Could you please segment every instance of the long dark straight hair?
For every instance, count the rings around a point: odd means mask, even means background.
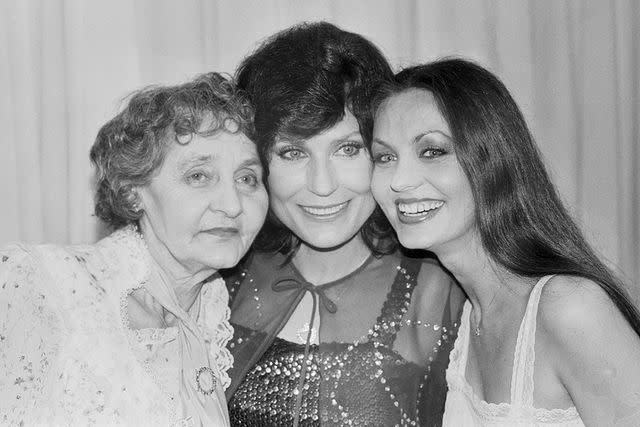
[[[404,69],[396,75],[393,82],[382,86],[374,103],[374,109],[390,96],[411,88],[423,89],[432,93],[442,114],[451,129],[456,155],[470,183],[475,203],[475,219],[483,245],[492,259],[512,272],[521,276],[538,277],[549,274],[561,274],[585,277],[597,283],[609,296],[635,330],[640,336],[640,313],[631,301],[622,283],[610,269],[599,259],[562,203],[545,167],[540,154],[519,108],[502,82],[489,71],[474,63],[463,59],[451,58]]]

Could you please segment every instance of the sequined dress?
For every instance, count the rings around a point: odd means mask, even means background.
[[[228,391],[231,424],[238,426],[291,426],[296,412],[300,426],[366,425],[370,426],[419,425],[440,425],[446,392],[445,372],[462,302],[451,282],[434,263],[408,258],[397,253],[378,259],[371,257],[363,266],[343,279],[319,286],[308,284],[292,263],[281,265],[283,258],[279,256],[256,255],[230,280],[232,299],[232,322],[235,330],[234,339],[228,344],[236,362],[230,373],[233,382]],[[288,341],[276,336],[305,292],[317,292],[320,311],[319,345]],[[299,283],[286,287],[282,283]]]

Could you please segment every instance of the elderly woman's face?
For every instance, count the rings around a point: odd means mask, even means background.
[[[221,131],[207,137],[196,135],[186,144],[173,143],[167,152],[164,162],[149,185],[138,189],[144,214],[141,220],[143,231],[148,242],[156,241],[167,250],[170,256],[189,272],[196,272],[207,268],[220,269],[234,266],[247,251],[264,221],[268,206],[267,194],[262,181],[262,169],[254,143],[241,133],[233,134]]]

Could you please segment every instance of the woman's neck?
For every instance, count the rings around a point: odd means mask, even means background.
[[[463,241],[455,242],[434,250],[440,261],[454,276],[465,292],[478,316],[485,316],[491,313],[501,313],[512,308],[519,310],[519,306],[528,299],[530,286],[520,284],[529,283],[530,279],[516,275],[494,261],[483,247],[476,233],[472,233]]]
[[[293,262],[302,275],[310,282],[316,284],[322,284],[337,280],[347,275],[360,267],[371,254],[371,250],[364,242],[359,233],[344,244],[334,248],[326,249],[320,249],[309,246],[304,243],[301,244],[293,258]]]
[[[149,225],[141,222],[141,231],[145,242],[151,256],[155,262],[153,268],[159,269],[169,281],[175,294],[179,304],[182,309],[188,312],[195,302],[201,290],[204,280],[216,273],[216,269],[204,268],[195,271],[191,271],[178,261],[170,252],[166,246],[158,238]]]

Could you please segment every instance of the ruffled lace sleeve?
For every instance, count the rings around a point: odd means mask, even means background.
[[[17,425],[28,424],[35,415],[35,409],[40,408],[46,396],[47,379],[54,366],[62,334],[62,321],[53,308],[54,304],[44,290],[45,284],[51,280],[27,248],[15,245],[0,250],[0,425]]]

